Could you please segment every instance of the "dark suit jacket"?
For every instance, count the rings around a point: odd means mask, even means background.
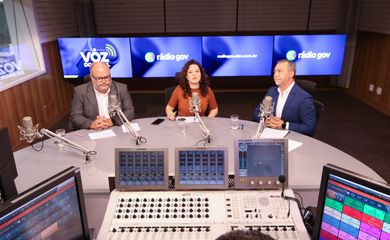
[[[283,109],[281,119],[286,122],[289,122],[289,130],[295,131],[306,135],[313,136],[315,132],[316,128],[316,116],[314,104],[312,96],[296,84],[295,83],[290,92],[286,102]],[[274,108],[273,116],[275,115],[276,109],[276,104],[278,99],[279,93],[276,86],[270,88],[266,94],[266,96],[271,96],[273,100]],[[253,113],[253,118],[256,122],[260,120],[259,113],[260,115],[260,104]]]
[[[98,105],[94,89],[92,82],[89,82],[75,87],[71,110],[70,119],[70,129],[89,129],[89,127],[99,114]],[[130,121],[135,117],[133,104],[129,92],[128,94],[127,85],[113,81],[110,90],[110,95],[116,94],[122,110],[125,115],[128,119]],[[116,116],[111,118],[114,125],[120,125],[122,124],[118,116]]]

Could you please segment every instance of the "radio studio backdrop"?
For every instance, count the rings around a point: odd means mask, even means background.
[[[193,58],[201,63],[209,76],[218,77],[263,76],[271,76],[276,62],[281,59],[286,59],[297,62],[297,75],[341,75],[346,39],[346,34],[317,34],[315,35],[286,35],[264,36],[194,36],[138,37],[96,38],[58,38],[64,78],[82,78],[89,73],[89,68],[92,62],[99,61],[105,62],[110,66],[112,78],[133,78],[174,77],[176,72],[180,71],[185,62]]]

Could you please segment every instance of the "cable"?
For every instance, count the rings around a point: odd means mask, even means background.
[[[43,139],[39,142],[41,142],[41,147],[38,149],[37,147],[36,149],[33,143],[31,143],[31,147],[36,151],[42,151],[42,150],[44,146],[44,140]]]

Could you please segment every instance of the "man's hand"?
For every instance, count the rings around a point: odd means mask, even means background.
[[[274,116],[270,116],[272,117],[267,118],[265,122],[267,127],[269,127],[275,129],[282,129],[282,125],[284,122],[283,120],[277,117]]]
[[[108,128],[112,126],[113,126],[112,120],[110,118],[106,118],[102,116],[97,116],[96,120],[91,123],[90,128],[91,129],[100,130]]]

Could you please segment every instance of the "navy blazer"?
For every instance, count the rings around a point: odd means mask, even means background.
[[[295,131],[306,135],[313,136],[315,132],[317,123],[316,120],[316,114],[315,110],[314,103],[312,96],[295,83],[290,92],[286,102],[283,109],[281,119],[285,122],[289,122],[289,130]],[[273,115],[275,115],[276,109],[276,104],[278,99],[279,93],[277,90],[277,86],[273,86],[267,91],[266,96],[271,96],[273,100],[274,108]],[[260,105],[253,111],[253,118],[256,122],[260,120]]]
[[[89,129],[89,127],[99,114],[98,105],[92,81],[75,87],[71,110],[70,119],[70,129],[76,130],[77,129]],[[127,85],[113,81],[110,88],[110,94],[116,94],[122,110],[125,115],[128,119],[130,121],[135,117],[133,104],[129,92],[128,94]],[[118,116],[116,116],[111,118],[114,125],[120,125],[122,124]]]

